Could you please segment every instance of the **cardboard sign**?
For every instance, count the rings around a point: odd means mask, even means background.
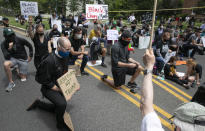
[[[74,131],[73,123],[72,122],[71,118],[68,112],[65,112],[64,115],[64,121],[67,126],[73,131]]]
[[[139,39],[139,47],[137,48],[142,49],[147,49],[149,45],[150,40],[150,36],[147,36],[143,37],[145,36],[140,36]]]
[[[107,30],[107,40],[118,40],[118,37],[119,35],[117,30]]]
[[[51,21],[52,28],[55,23],[58,27],[58,31],[61,32],[62,32],[62,24],[61,20],[53,19]]]
[[[167,63],[169,61],[171,57],[176,55],[176,52],[172,52],[170,53],[168,52],[165,57],[165,63]]]
[[[68,72],[58,79],[57,81],[61,89],[66,100],[66,101],[70,100],[72,96],[76,91],[80,89],[80,86],[77,80],[75,75],[75,71],[71,69],[69,69]]]
[[[21,15],[36,16],[38,15],[38,3],[36,2],[30,2],[24,1],[20,1]]]
[[[86,4],[86,19],[108,19],[108,5],[100,5],[90,4]]]

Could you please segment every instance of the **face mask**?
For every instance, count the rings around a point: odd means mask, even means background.
[[[8,37],[7,36],[6,40],[8,43],[16,41],[15,40],[15,36],[13,35]]]
[[[3,23],[5,27],[9,27],[9,24],[5,23]]]
[[[43,36],[45,34],[43,33],[38,33],[39,36]]]
[[[125,46],[128,46],[130,42],[131,41],[122,40],[122,44]]]
[[[58,53],[61,57],[65,58],[68,57],[70,52],[69,51],[65,52],[61,51],[58,51]]]
[[[53,29],[53,31],[57,31],[57,29]]]
[[[82,38],[82,34],[75,34],[75,38],[77,39],[81,39]]]

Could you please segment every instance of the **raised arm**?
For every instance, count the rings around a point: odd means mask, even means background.
[[[153,106],[153,90],[152,77],[152,73],[149,73],[145,75],[143,81],[143,85],[141,89],[141,95],[142,93],[141,100],[141,109],[140,107],[143,116],[144,116],[149,113],[154,111]],[[153,49],[148,50],[147,48],[145,55],[143,57],[143,61],[145,66],[145,70],[146,69],[150,71],[152,70],[155,62],[155,57],[153,53]]]

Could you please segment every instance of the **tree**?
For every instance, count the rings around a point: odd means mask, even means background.
[[[68,4],[69,9],[73,14],[74,16],[74,12],[78,11],[80,5],[79,1],[80,2],[79,0],[70,0],[70,2]]]

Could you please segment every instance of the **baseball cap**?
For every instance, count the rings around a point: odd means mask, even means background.
[[[4,28],[3,32],[4,36],[8,36],[14,34],[15,34],[13,30],[9,28]]]

